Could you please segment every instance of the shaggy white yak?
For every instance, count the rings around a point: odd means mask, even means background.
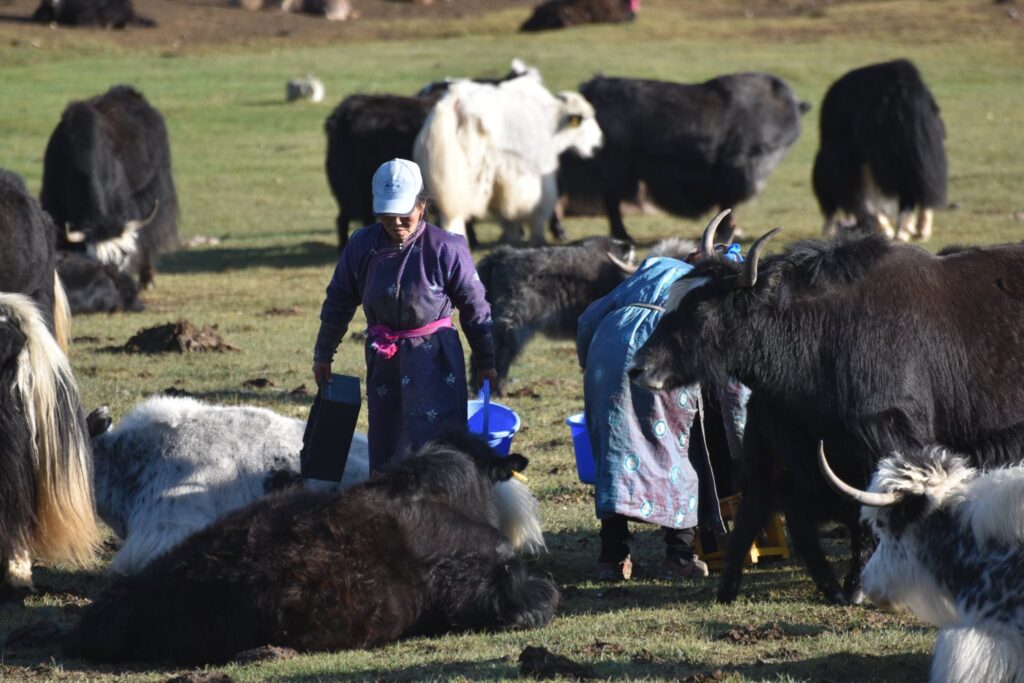
[[[441,226],[454,233],[466,235],[466,221],[493,213],[502,221],[505,241],[522,241],[522,223],[529,223],[531,242],[543,243],[544,230],[558,199],[557,177],[559,154],[571,148],[583,157],[591,157],[604,140],[592,106],[577,92],[564,92],[555,97],[541,84],[539,75],[534,72],[497,84],[483,84],[470,81],[456,81],[429,114],[415,142],[414,157],[423,172],[425,185],[440,215]]]
[[[115,428],[93,438],[96,499],[99,516],[125,541],[109,568],[116,573],[134,574],[191,534],[273,490],[300,482],[299,459],[305,422],[256,407],[208,405],[189,397],[152,397],[131,411]],[[368,445],[364,434],[355,434],[341,484],[344,488],[368,478]]]

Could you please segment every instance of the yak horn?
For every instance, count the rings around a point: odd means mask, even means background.
[[[745,270],[741,271],[737,287],[748,288],[753,287],[756,282],[758,273],[758,264],[761,253],[769,240],[784,228],[778,227],[761,237],[752,245],[747,257]]]
[[[853,487],[841,480],[831,469],[827,462],[823,441],[819,445],[818,461],[820,469],[828,484],[841,495],[856,503],[873,507],[889,507],[895,505],[901,500],[901,496],[895,493],[882,493],[863,491]]]
[[[722,221],[732,210],[726,207],[707,224],[702,237],[701,260],[718,260],[717,253],[714,248],[714,236],[719,225]]]
[[[154,202],[154,206],[150,214],[143,219],[139,219],[127,221],[124,226],[123,232],[132,232],[140,230],[151,222],[155,217],[159,209],[160,203],[158,198]]]
[[[619,258],[610,252],[606,252],[608,259],[625,273],[631,275],[637,271],[638,265],[629,263]]]
[[[66,222],[64,227],[65,239],[69,244],[78,244],[86,242],[86,234],[82,231],[72,230],[70,222]]]

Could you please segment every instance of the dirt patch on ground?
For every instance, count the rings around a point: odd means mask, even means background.
[[[570,659],[552,652],[543,647],[527,646],[519,656],[519,675],[537,679],[545,679],[566,677],[571,679],[582,680],[594,679],[598,676],[591,667],[577,663]]]
[[[750,645],[765,641],[785,639],[787,636],[776,622],[756,627],[749,625],[742,625],[725,631],[717,636],[717,640],[725,640],[737,644]]]
[[[122,350],[129,353],[151,353],[211,351],[217,352],[238,351],[236,347],[226,343],[216,330],[216,326],[197,327],[187,320],[180,320],[173,323],[169,323],[141,330],[126,342]]]

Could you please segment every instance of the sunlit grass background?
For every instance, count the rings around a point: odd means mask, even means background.
[[[308,368],[322,294],[336,259],[333,200],[323,173],[325,117],[345,95],[356,92],[414,93],[424,82],[448,75],[499,75],[516,55],[539,68],[551,90],[570,89],[597,73],[695,82],[732,71],[760,70],[780,75],[815,108],[805,117],[802,137],[770,178],[763,194],[736,211],[748,237],[780,224],[787,228],[776,242],[816,236],[822,222],[808,182],[817,142],[817,109],[828,85],[850,68],[899,56],[916,61],[941,107],[948,133],[950,209],[937,214],[933,250],[945,244],[1018,241],[1024,231],[1024,69],[1024,27],[1000,5],[981,1],[759,2],[766,12],[747,18],[742,1],[649,0],[636,23],[526,37],[513,32],[523,13],[508,10],[441,23],[370,25],[356,40],[306,47],[276,38],[246,47],[124,48],[113,31],[48,31],[44,50],[16,38],[36,29],[0,24],[0,165],[22,174],[37,193],[45,144],[67,101],[95,95],[116,83],[132,83],[163,113],[168,125],[181,208],[181,238],[217,237],[218,245],[185,249],[164,259],[142,314],[76,318],[72,360],[87,407],[108,404],[117,418],[150,394],[173,387],[217,403],[253,403],[304,418],[310,398],[290,390],[312,384]],[[541,499],[551,551],[535,562],[565,588],[564,606],[552,624],[541,631],[415,639],[376,650],[312,655],[282,662],[222,667],[236,680],[298,680],[459,678],[477,680],[516,677],[517,656],[526,644],[541,645],[593,666],[600,677],[707,680],[919,680],[925,677],[935,632],[908,617],[888,615],[869,607],[837,608],[823,604],[797,562],[769,564],[751,571],[738,603],[722,607],[713,602],[713,582],[694,586],[642,580],[613,590],[590,581],[598,547],[591,490],[577,482],[565,417],[582,409],[582,385],[572,341],[537,339],[513,370],[512,396],[505,400],[524,420],[514,447],[531,459],[530,484]],[[0,651],[0,679],[162,679],[169,671],[158,668],[99,667],[63,657],[54,642]],[[70,624],[80,599],[100,586],[99,565],[91,571],[37,568],[42,594],[29,600],[29,609],[0,611],[0,643],[11,630],[44,619]],[[152,356],[125,355],[119,348],[140,328],[182,318],[215,326],[238,353]],[[671,235],[698,236],[701,223],[651,215],[626,218],[633,235],[644,242]],[[327,104],[283,103],[284,80],[313,72],[327,84]],[[335,371],[364,375],[361,343],[345,341]],[[639,533],[633,557],[650,566],[660,559],[660,533]],[[572,238],[607,232],[604,218],[575,218],[566,223]],[[729,630],[774,624],[781,633],[735,643]],[[483,223],[481,258],[499,234],[495,225]],[[245,389],[242,382],[258,377],[272,380],[267,389]],[[837,561],[847,554],[841,537],[828,538]]]

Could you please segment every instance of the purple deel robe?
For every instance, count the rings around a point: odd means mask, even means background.
[[[452,314],[453,307],[459,311],[460,322],[479,367],[490,370],[494,364],[490,308],[465,239],[422,221],[416,232],[400,247],[392,246],[381,224],[374,224],[356,232],[346,246],[328,286],[321,313],[322,328],[314,354],[316,361],[330,361],[358,306],[362,304],[369,328],[380,323],[396,331],[419,328]],[[425,336],[399,340],[397,353],[389,360],[377,354],[368,338],[366,344],[369,459],[371,472],[379,470],[408,450],[422,445],[443,430],[466,426],[468,393],[462,344],[453,326]]]

